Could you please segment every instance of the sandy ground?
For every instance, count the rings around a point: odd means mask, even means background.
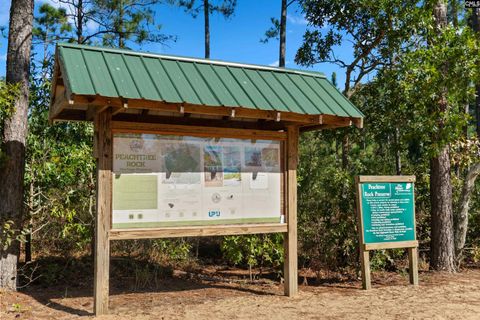
[[[220,281],[176,278],[163,281],[161,289],[148,292],[123,291],[117,288],[112,280],[112,292],[110,298],[110,314],[97,319],[122,319],[230,319],[369,319],[480,319],[480,269],[469,269],[459,274],[425,273],[420,274],[420,286],[414,287],[407,284],[407,277],[393,273],[385,274],[374,274],[373,290],[361,291],[359,281],[338,281],[326,280],[319,284],[311,285],[301,285],[299,295],[293,298],[282,297],[282,286],[275,282],[264,281],[254,284],[241,283],[237,281]],[[92,318],[93,301],[90,288],[78,289],[60,288],[33,288],[17,293],[0,293],[0,319],[65,319]]]

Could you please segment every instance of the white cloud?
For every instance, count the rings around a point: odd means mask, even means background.
[[[295,25],[308,25],[308,21],[306,20],[304,16],[292,15],[287,14],[287,21]]]
[[[44,3],[47,3],[51,5],[51,6],[56,8],[65,7],[65,4],[60,3],[60,1],[56,0],[35,0],[36,4],[38,4],[38,6]]]
[[[273,67],[278,67],[279,65],[279,60],[277,60],[271,63],[267,65]],[[291,61],[287,61],[289,60],[285,61],[285,65],[287,66],[287,65],[291,64]]]
[[[99,26],[100,25],[96,22],[91,20],[88,20],[86,24],[86,30],[89,32],[93,32],[97,30]]]
[[[269,64],[268,65],[272,67],[278,67],[279,65],[279,60],[277,60]]]

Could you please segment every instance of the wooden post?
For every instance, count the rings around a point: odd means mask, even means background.
[[[417,247],[412,247],[414,248],[408,248],[409,264],[409,273],[410,283],[413,285],[418,285],[418,251]]]
[[[108,313],[109,288],[109,273],[110,245],[108,237],[111,222],[112,200],[112,142],[111,119],[111,108],[95,115],[95,143],[97,159],[97,194],[95,228],[94,296],[94,311],[95,315],[102,315]]]
[[[369,251],[364,249],[361,245],[360,248],[360,255],[361,263],[362,283],[362,288],[366,290],[372,289],[371,288],[371,273],[370,266]]]
[[[290,297],[296,295],[298,291],[298,273],[297,250],[297,183],[296,172],[298,161],[298,151],[299,129],[295,126],[290,126],[287,128],[286,165],[286,181],[287,185],[286,190],[286,221],[288,225],[288,231],[284,239],[284,250],[285,254],[284,269],[284,276],[285,280],[284,287],[284,294]]]
[[[357,217],[357,226],[359,237],[359,251],[361,267],[362,287],[366,290],[371,289],[371,275],[370,266],[369,251],[365,249],[364,243],[363,226],[363,217],[361,213],[361,187],[359,183],[359,176],[355,177],[356,191],[356,195],[357,199],[356,203]]]

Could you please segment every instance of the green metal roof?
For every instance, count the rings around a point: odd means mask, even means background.
[[[197,105],[236,107],[314,115],[324,114],[355,118],[362,118],[363,114],[330,83],[322,73],[201,59],[156,54],[71,44],[58,44],[57,52],[67,90],[74,95],[82,95],[112,97],[119,97],[125,99],[140,99],[173,103],[185,103]]]

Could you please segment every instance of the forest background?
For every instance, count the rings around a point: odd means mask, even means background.
[[[1,52],[22,52],[24,72],[13,67],[18,56],[0,54],[0,63],[6,63],[5,79],[0,82],[0,127],[3,133],[0,157],[1,193],[4,201],[0,202],[0,272],[19,262],[20,283],[4,276],[1,285],[9,288],[33,282],[48,284],[59,283],[80,267],[91,268],[95,199],[95,164],[92,154],[92,126],[86,123],[47,123],[54,49],[57,41],[147,50],[236,61],[322,70],[366,116],[363,129],[349,128],[306,133],[301,136],[300,168],[298,172],[300,266],[321,274],[327,270],[353,274],[358,265],[358,252],[353,177],[360,174],[416,175],[417,232],[423,268],[453,272],[480,261],[480,184],[477,180],[480,170],[480,22],[477,10],[465,8],[463,1],[363,0],[300,0],[259,2],[259,11],[269,8],[266,21],[247,20],[250,11],[255,13],[257,2],[227,0],[65,0],[51,1],[13,0],[8,26],[2,28]],[[210,263],[249,267],[251,279],[268,268],[281,277],[280,266],[283,262],[282,235],[192,239],[117,241],[112,245],[112,256],[124,262],[113,266],[151,280],[167,275],[175,268],[194,269]],[[381,250],[373,253],[372,264],[376,269],[403,270],[405,257],[404,250]],[[197,39],[183,41],[179,35],[194,24],[181,25],[185,18],[195,22]],[[235,28],[237,34],[218,31],[235,20],[238,14],[246,28]],[[24,133],[25,149],[11,147],[12,133]],[[21,178],[21,184],[4,183],[11,174]],[[178,21],[160,13],[173,11]],[[25,173],[12,169],[24,162]],[[25,31],[27,42],[15,43]],[[6,12],[1,10],[0,21],[5,21]],[[12,201],[16,193],[21,202]],[[156,281],[143,281],[147,286]]]

